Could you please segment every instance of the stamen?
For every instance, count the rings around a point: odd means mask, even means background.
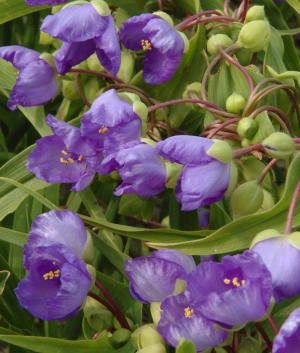
[[[225,284],[230,284],[232,282],[233,285],[237,287],[241,287],[239,286],[244,285],[246,284],[246,280],[242,280],[241,283],[239,281],[237,277],[234,277],[232,280],[231,282],[231,280],[226,278],[223,280]]]
[[[141,40],[142,48],[144,50],[151,50],[152,48],[152,47],[151,43],[147,40]]]
[[[242,280],[241,283],[243,285],[245,285],[246,284],[246,280]]]
[[[224,279],[224,282],[225,284],[229,284],[231,282],[230,279]]]
[[[103,125],[102,124],[102,128],[100,130],[99,128],[99,133],[104,134],[108,131],[108,128]]]
[[[185,317],[190,318],[191,316],[194,312],[194,310],[192,309],[189,308],[191,307],[188,307],[184,309],[184,313]]]
[[[49,271],[49,272],[43,275],[44,280],[48,280],[48,277],[51,281],[55,276],[56,278],[60,276],[60,272],[62,272],[58,269],[56,270],[53,272],[54,271]]]
[[[66,164],[64,165],[68,165],[68,161],[62,158],[60,158],[60,162]]]
[[[70,163],[74,163],[74,160],[72,158],[68,158],[68,160]]]
[[[78,157],[78,161],[80,161],[85,157],[81,155]]]
[[[67,152],[64,150],[63,150],[60,152],[64,155],[67,155]]]

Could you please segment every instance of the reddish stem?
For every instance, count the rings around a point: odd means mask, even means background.
[[[76,73],[74,75],[74,82],[75,88],[77,93],[80,98],[84,103],[86,105],[87,105],[90,109],[91,105],[84,95],[83,94],[80,89],[79,84],[79,75],[80,74]]]
[[[271,353],[272,349],[272,343],[264,329],[262,325],[258,322],[254,322],[254,324],[258,330],[261,334],[265,341]]]
[[[93,70],[81,69],[72,69],[68,72],[81,73],[83,73],[96,75],[101,77],[108,78],[118,83],[123,84],[124,84],[124,82],[116,77],[112,75],[108,74]]]
[[[268,320],[273,331],[275,335],[277,335],[279,331],[279,330],[275,322],[273,317],[272,316],[271,314],[268,318]]]
[[[111,305],[94,293],[90,291],[88,292],[88,296],[89,296],[97,301],[103,305],[115,316],[117,315],[117,314],[115,310]]]
[[[245,21],[248,8],[248,6],[249,0],[244,0],[244,7],[242,16],[241,23],[244,23]]]
[[[218,16],[222,16],[223,15],[219,12],[214,10],[210,10],[208,11],[204,11],[191,16],[187,19],[180,23],[176,26],[173,28],[176,30],[183,30],[181,29],[186,27],[185,26],[199,17],[207,15],[214,14]]]
[[[221,130],[228,125],[238,122],[241,119],[239,118],[234,118],[236,119],[231,119],[221,124],[206,137],[210,139]]]
[[[233,154],[234,158],[236,158],[252,151],[258,150],[264,147],[263,146],[262,144],[256,144],[239,150],[234,151]]]
[[[300,190],[300,183],[299,181],[294,192],[292,200],[290,206],[285,227],[284,234],[288,235],[289,234],[292,232],[292,222],[296,204]]]
[[[260,185],[267,174],[277,162],[277,159],[272,159],[268,164],[257,178],[256,180]]]

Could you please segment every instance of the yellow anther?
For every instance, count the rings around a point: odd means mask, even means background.
[[[67,152],[64,150],[63,150],[60,152],[64,155],[67,155]]]
[[[66,164],[64,165],[68,165],[68,161],[62,158],[60,158],[60,162]]]
[[[224,282],[225,284],[229,284],[231,282],[230,279],[224,279]]]
[[[152,48],[152,47],[151,43],[147,40],[141,40],[142,48],[144,50],[151,50]]]
[[[246,284],[246,280],[242,280],[241,283],[243,285],[245,285]]]
[[[78,157],[78,161],[80,161],[85,157],[81,155]]]
[[[59,269],[54,271],[54,275],[55,277],[59,277],[60,275],[60,270]]]
[[[194,310],[192,309],[189,308],[191,307],[188,307],[184,309],[184,313],[185,317],[190,318],[191,316],[194,312]]]
[[[240,283],[238,282],[238,278],[236,277],[234,277],[232,281],[232,284],[237,287],[240,287]]]
[[[104,134],[108,131],[108,128],[103,125],[102,124],[102,128],[100,130],[99,128],[99,133]]]
[[[72,158],[68,158],[68,160],[70,163],[74,163],[74,160]]]
[[[60,275],[60,270],[58,270],[60,269],[56,270],[53,272],[54,271],[49,271],[49,272],[43,275],[44,280],[48,280],[48,277],[51,281],[54,277],[59,277]]]

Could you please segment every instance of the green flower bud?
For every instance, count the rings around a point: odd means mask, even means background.
[[[246,22],[248,23],[252,21],[260,20],[264,20],[265,18],[264,6],[260,6],[256,5],[257,6],[253,6],[247,11],[246,18]]]
[[[112,336],[108,337],[108,340],[111,345],[116,349],[120,348],[126,344],[130,338],[131,336],[131,331],[128,330],[123,328],[121,328],[113,332]]]
[[[157,343],[150,346],[148,346],[142,349],[137,351],[136,353],[167,353],[166,347],[162,344],[161,343]]]
[[[101,65],[97,56],[96,53],[94,53],[86,60],[88,69],[100,72],[106,72],[106,71],[102,65]]]
[[[234,93],[227,98],[226,103],[226,109],[228,112],[237,113],[243,111],[246,105],[246,100],[242,95],[235,93]]]
[[[87,229],[86,231],[87,235],[87,240],[82,253],[82,260],[86,262],[90,262],[93,260],[94,254],[94,247],[92,238],[90,233]]]
[[[276,132],[272,134],[262,142],[262,144],[265,150],[272,158],[281,159],[286,159],[290,157],[294,151],[295,149],[295,145],[293,139],[288,135],[284,133],[280,132]]]
[[[237,351],[237,353],[262,353],[261,345],[257,340],[250,336],[247,336],[239,345]]]
[[[119,70],[117,74],[117,77],[126,83],[129,83],[132,78],[134,74],[134,70],[135,60],[133,56],[130,52],[130,51],[124,48],[123,48],[121,52],[121,65]]]
[[[171,27],[174,27],[174,23],[171,17],[171,16],[166,13],[162,11],[157,11],[152,13],[154,14],[152,15],[155,15],[161,18],[167,22]]]
[[[150,346],[154,344],[161,344],[165,347],[165,343],[163,339],[160,335],[156,330],[156,325],[154,324],[147,324],[143,326],[142,326],[136,330],[131,334],[131,341],[133,345],[134,345],[136,349],[141,349]]]
[[[187,86],[185,91],[183,92],[182,97],[184,99],[189,99],[191,98],[188,92],[189,91],[193,91],[201,101],[202,97],[201,88],[201,83],[197,82],[193,82],[195,83],[192,83]],[[195,103],[185,103],[188,107],[194,110],[200,111],[204,112],[205,110],[197,104]]]
[[[101,16],[107,16],[111,15],[111,12],[108,5],[105,1],[101,0],[92,0],[91,3],[93,6]]]
[[[267,21],[257,20],[247,23],[241,30],[238,38],[238,42],[242,48],[246,48],[252,52],[257,52],[263,49],[269,43],[270,37],[271,32],[269,24]]]
[[[59,40],[55,38],[54,38],[47,33],[42,31],[40,31],[40,33],[39,44],[44,45],[50,45],[54,43],[54,42],[58,42]]]
[[[90,289],[92,289],[92,287],[93,287],[96,280],[96,269],[91,265],[87,264],[86,267],[87,270],[90,274],[92,279]]]
[[[189,45],[190,45],[189,41],[186,35],[183,33],[179,31],[175,31],[182,37],[184,44],[183,53],[187,53],[189,49]]]
[[[187,286],[187,284],[185,280],[177,279],[176,278],[175,287],[173,293],[173,295],[179,294],[185,291]]]
[[[165,163],[167,173],[166,182],[166,187],[171,188],[175,188],[178,179],[183,167],[183,165],[177,163],[173,163],[166,160]]]
[[[224,34],[217,34],[210,37],[207,42],[207,50],[211,55],[215,55],[219,53],[218,48],[219,45],[222,49],[225,49],[232,45],[233,43],[232,39],[228,36]]]
[[[253,55],[254,54],[245,49],[239,49],[235,51],[235,55],[238,61],[242,66],[246,66],[250,65],[251,60]]]
[[[79,97],[76,90],[75,86],[74,81],[69,81],[63,80],[62,91],[63,96],[67,99],[72,101],[78,99]]]
[[[260,213],[267,211],[274,207],[274,200],[271,194],[267,191],[263,189],[263,202],[261,208],[256,212],[257,214]]]
[[[87,320],[89,325],[95,330],[99,332],[112,328],[112,324],[113,316],[111,312],[103,305],[97,301],[92,298],[88,296],[85,301],[85,303],[83,309],[84,314]]]
[[[250,250],[251,250],[253,246],[261,241],[272,238],[284,236],[276,230],[274,229],[267,229],[257,234],[253,240],[250,246]]]
[[[234,219],[237,219],[243,216],[250,215],[254,213],[259,210],[262,205],[264,196],[263,195],[263,190],[261,186],[255,181],[251,181],[243,184],[238,187],[234,192],[231,199],[231,205],[233,213]]]
[[[211,146],[207,152],[208,155],[224,163],[228,163],[232,161],[233,157],[232,149],[231,148],[227,142],[220,140],[213,140],[215,143]]]
[[[259,126],[258,124],[255,120],[248,117],[244,117],[246,118],[242,118],[238,123],[237,127],[237,131],[240,137],[248,139],[248,140],[252,140],[257,132],[259,128]]]
[[[231,170],[229,184],[228,188],[225,193],[226,196],[230,195],[233,191],[235,189],[238,178],[238,170],[236,166],[232,161],[231,164]]]
[[[254,180],[261,174],[265,167],[265,164],[256,158],[254,157],[247,157],[243,159],[242,160],[242,172],[244,177],[246,181],[252,181]],[[270,171],[264,178],[262,182],[262,186],[266,188],[271,189],[272,185],[271,184],[271,178]]]
[[[157,325],[159,321],[161,316],[160,311],[161,313],[160,307],[161,303],[159,302],[152,302],[150,305],[150,310],[152,318],[153,321],[155,325]]]

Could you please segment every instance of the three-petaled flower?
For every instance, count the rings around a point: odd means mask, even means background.
[[[45,320],[51,320],[64,319],[76,314],[85,298],[92,284],[91,265],[89,271],[86,264],[83,260],[91,260],[93,256],[92,246],[90,237],[84,227],[83,222],[77,214],[71,211],[51,211],[44,214],[40,215],[33,221],[29,235],[28,243],[24,247],[24,268],[29,271],[25,278],[20,281],[15,291],[21,305],[29,311],[32,315]]]

